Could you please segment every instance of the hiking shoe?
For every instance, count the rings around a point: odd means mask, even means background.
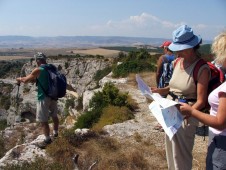
[[[45,140],[41,142],[36,144],[36,146],[40,148],[41,149],[45,149],[47,145],[51,144],[52,142],[52,141],[50,138],[49,140]]]
[[[53,138],[56,139],[58,137],[58,133],[54,133],[56,134],[53,134]]]

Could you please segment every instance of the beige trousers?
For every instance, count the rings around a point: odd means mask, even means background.
[[[195,135],[196,129],[196,125],[193,124],[195,123],[190,123],[194,121],[195,120],[189,120],[189,119],[193,119],[189,117],[188,121],[186,122],[185,120],[182,124],[182,125],[174,136],[171,141],[169,139],[167,135],[165,135],[165,139],[166,155],[167,159],[168,167],[169,170],[191,170],[192,168],[192,161],[193,159],[192,152],[194,144]]]

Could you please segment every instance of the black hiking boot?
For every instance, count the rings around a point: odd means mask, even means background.
[[[53,134],[53,139],[56,139],[58,137],[58,133],[54,133],[56,134]]]
[[[47,145],[51,144],[52,142],[51,138],[47,140],[43,140],[43,141],[36,144],[36,146],[40,148],[41,149],[45,149]]]

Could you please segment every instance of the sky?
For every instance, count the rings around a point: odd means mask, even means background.
[[[172,32],[181,25],[186,24],[191,27],[196,35],[200,35],[205,40],[213,40],[214,37],[222,31],[226,29],[226,0],[141,0],[0,0],[0,36],[9,35],[18,35],[39,37],[46,36],[117,36],[136,37],[159,38],[163,38],[172,39]]]

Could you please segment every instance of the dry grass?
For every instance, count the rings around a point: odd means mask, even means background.
[[[22,56],[0,56],[0,61],[5,60],[13,60],[26,59],[30,59],[30,57]]]
[[[83,49],[73,50],[72,49],[73,53],[89,55],[99,55],[106,56],[110,56],[119,55],[117,54],[121,51],[115,50],[109,50],[100,48],[96,48],[94,49]]]
[[[149,87],[156,87],[155,74],[155,72],[143,72],[138,74],[140,75],[140,76],[145,82]],[[135,79],[136,74],[132,73],[130,74],[129,74],[127,83],[130,85],[134,86],[135,87],[137,86],[136,77]]]
[[[73,163],[72,158],[75,154],[79,154],[78,165],[81,170],[86,170],[94,163],[96,163],[93,169],[96,170],[134,170],[167,169],[167,165],[165,159],[165,151],[156,147],[154,143],[151,142],[151,140],[147,139],[144,140],[138,133],[133,136],[135,140],[127,139],[120,141],[114,138],[102,135],[89,135],[85,137],[85,141],[82,136],[74,138],[72,133],[68,136],[73,138],[69,143],[68,140],[63,137],[59,138],[52,143],[47,149],[47,153],[50,154],[54,162],[56,162],[60,165],[64,165],[65,169],[73,169]]]
[[[101,170],[105,169],[112,170],[121,170],[123,169],[130,170],[151,169],[156,168],[155,164],[151,164],[146,157],[151,157],[155,156],[159,157],[159,154],[155,147],[151,144],[147,145],[143,145],[143,143],[141,143],[137,145],[129,142],[125,140],[125,142],[121,143],[118,142],[114,139],[108,137],[106,138],[102,138],[98,140],[89,140],[91,141],[85,143],[79,147],[79,151],[81,156],[79,162],[80,167],[84,167],[81,169],[88,169],[88,168],[92,163],[97,162],[95,169],[99,169]]]
[[[96,131],[101,131],[104,126],[107,125],[111,125],[116,123],[120,123],[130,119],[134,118],[134,116],[132,112],[126,107],[110,106],[107,107],[103,109],[103,114],[101,116],[99,121],[94,125],[92,129]]]

